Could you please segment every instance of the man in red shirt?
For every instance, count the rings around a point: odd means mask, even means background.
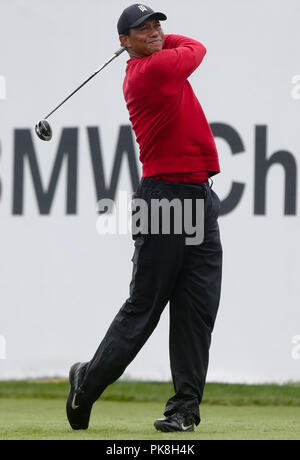
[[[220,301],[222,270],[222,250],[218,222],[220,200],[209,184],[208,179],[220,171],[217,151],[212,133],[200,104],[187,79],[198,68],[206,53],[206,49],[200,42],[178,35],[164,35],[160,23],[166,16],[144,5],[134,4],[123,11],[118,23],[118,30],[121,44],[127,49],[129,56],[123,88],[131,123],[140,147],[140,157],[143,167],[143,175],[135,196],[149,204],[151,220],[151,203],[153,199],[179,200],[185,207],[185,200],[191,200],[193,222],[201,200],[204,212],[204,237],[201,244],[186,245],[185,232],[175,233],[175,216],[171,217],[170,233],[166,234],[141,233],[133,234],[135,245],[132,280],[130,286],[130,295],[115,318],[91,361],[72,365],[70,372],[71,388],[67,403],[67,415],[73,429],[84,429],[88,427],[92,405],[101,395],[107,386],[119,378],[153,332],[166,305],[170,301],[170,361],[175,394],[167,403],[163,418],[155,421],[154,426],[161,431],[193,431],[200,422],[199,406],[202,400],[208,366],[211,337]]]

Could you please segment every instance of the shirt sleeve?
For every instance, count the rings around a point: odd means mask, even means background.
[[[168,93],[175,93],[182,87],[188,78],[198,67],[201,63],[206,53],[206,49],[203,44],[195,40],[179,35],[165,35],[164,45],[162,50],[151,55],[145,63],[143,71],[152,82],[162,90]]]

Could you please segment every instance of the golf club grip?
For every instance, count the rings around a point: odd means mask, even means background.
[[[118,51],[115,52],[116,56],[118,56],[123,53],[126,49],[125,47],[121,47]]]
[[[111,62],[117,57],[124,52],[126,48],[122,47],[114,53],[115,54],[98,69],[86,80],[68,96],[54,109],[43,119],[47,119],[55,112],[67,101],[84,86],[102,70]]]

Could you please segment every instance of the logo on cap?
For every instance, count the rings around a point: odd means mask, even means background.
[[[143,5],[139,5],[138,7],[142,12],[147,11],[149,10]]]

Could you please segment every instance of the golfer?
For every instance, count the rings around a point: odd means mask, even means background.
[[[120,377],[153,332],[167,303],[170,305],[170,336],[169,340],[170,362],[175,394],[167,402],[163,418],[158,419],[153,423],[156,429],[162,431],[194,431],[194,427],[200,423],[199,406],[202,400],[209,360],[209,350],[220,299],[222,270],[222,248],[217,220],[221,202],[209,183],[210,177],[220,172],[218,156],[212,132],[199,103],[187,79],[200,65],[206,53],[206,49],[200,42],[178,35],[164,35],[160,22],[168,19],[165,15],[141,4],[134,4],[123,11],[118,23],[118,31],[121,45],[127,48],[129,56],[123,88],[131,123],[140,147],[140,158],[143,168],[143,175],[135,196],[149,203],[154,199],[180,200],[191,199],[193,212],[197,212],[197,203],[204,203],[204,237],[201,244],[186,244],[186,235],[174,233],[174,221],[169,234],[142,234],[132,235],[135,243],[132,280],[130,284],[130,295],[113,321],[94,356],[89,362],[73,364],[70,371],[71,388],[67,402],[67,416],[72,429],[87,429],[93,404],[108,386]]]

